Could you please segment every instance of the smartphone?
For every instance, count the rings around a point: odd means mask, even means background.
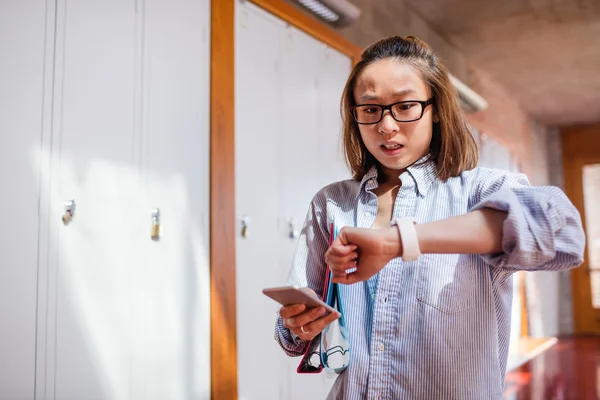
[[[265,288],[262,292],[267,296],[284,306],[299,304],[305,304],[307,309],[322,307],[326,310],[324,315],[337,312],[334,308],[312,294],[296,286],[282,286],[284,287]]]

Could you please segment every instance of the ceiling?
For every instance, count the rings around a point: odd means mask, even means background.
[[[566,125],[600,122],[600,0],[404,0],[408,4],[468,58],[476,67],[485,71],[503,86],[533,118],[546,125]]]

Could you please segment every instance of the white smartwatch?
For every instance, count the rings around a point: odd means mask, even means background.
[[[396,225],[399,231],[402,247],[402,253],[401,257],[403,261],[413,261],[418,259],[421,254],[417,236],[415,227],[416,221],[413,217],[406,217],[393,220],[390,225]]]

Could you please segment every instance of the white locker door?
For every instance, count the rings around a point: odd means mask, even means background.
[[[291,399],[326,398],[334,378],[325,373],[318,375],[298,375],[295,370],[301,358],[288,358],[273,339],[276,304],[261,294],[262,287],[285,285],[297,240],[290,236],[290,229],[300,230],[311,199],[318,190],[326,184],[349,177],[340,152],[339,132],[340,128],[339,102],[344,83],[351,66],[350,60],[301,31],[288,27],[285,22],[255,6],[238,2],[236,30],[236,210],[238,218],[249,217],[247,238],[238,236],[236,241],[239,387],[240,399]]]
[[[210,303],[209,230],[209,106],[210,21],[209,0],[145,0],[144,5],[144,27],[142,103],[142,174],[143,188],[140,207],[135,217],[140,228],[135,240],[139,245],[140,262],[130,265],[135,282],[131,284],[134,305],[136,326],[133,353],[135,359],[133,399],[210,399]],[[153,241],[150,235],[151,211],[154,207],[160,211],[160,237]]]
[[[318,171],[316,172],[317,186],[322,187],[333,182],[352,178],[352,174],[346,164],[343,149],[341,117],[340,112],[340,104],[343,90],[353,65],[351,58],[330,47],[322,45],[322,49],[314,55],[319,59],[321,67],[318,71],[316,82],[318,97],[318,113],[319,127],[316,133],[317,137],[316,142]]]
[[[301,228],[312,198],[324,186],[340,180],[349,178],[349,172],[343,161],[341,146],[339,105],[346,78],[350,72],[351,62],[348,57],[332,49],[302,31],[292,27],[286,27],[283,48],[283,68],[282,101],[283,109],[279,115],[282,121],[294,121],[281,135],[281,149],[294,149],[280,166],[281,182],[279,198],[281,202],[280,211],[285,218],[293,218],[297,223],[297,230]],[[323,373],[319,375],[300,375],[294,372],[299,360],[288,358],[285,369],[287,376],[283,384],[286,388],[286,399],[326,398],[337,374]],[[281,249],[280,268],[287,273],[291,264],[297,241],[288,239]]]
[[[47,342],[57,346],[47,360],[46,397],[61,399],[132,399],[131,386],[135,337],[132,327],[135,314],[132,304],[132,287],[138,278],[132,274],[132,267],[136,262],[136,250],[132,245],[139,232],[131,221],[138,209],[139,177],[136,154],[139,150],[135,118],[137,63],[136,57],[137,32],[135,0],[82,0],[72,2],[58,1],[56,63],[53,136],[54,140],[52,173],[57,177],[52,186],[52,228],[57,240],[51,252]],[[76,207],[73,219],[68,225],[62,225],[63,202],[74,199]]]
[[[262,294],[261,289],[282,284],[279,261],[279,250],[282,240],[278,225],[279,190],[280,182],[278,172],[281,164],[295,149],[281,150],[279,143],[282,133],[289,128],[288,121],[281,121],[281,65],[280,48],[281,34],[284,24],[252,4],[237,1],[236,8],[235,57],[235,138],[236,216],[239,223],[236,241],[238,383],[240,400],[274,400],[287,398],[281,392],[282,370],[281,365],[285,356],[274,340],[274,326],[277,306],[275,302]],[[241,236],[241,220],[245,215],[248,219],[247,237]]]
[[[38,245],[40,201],[40,180],[42,133],[43,91],[46,8],[45,0],[30,0],[24,1],[0,2],[0,145],[0,204],[3,226],[0,236],[0,341],[0,400],[32,399],[34,395],[36,338],[36,303],[38,264]]]

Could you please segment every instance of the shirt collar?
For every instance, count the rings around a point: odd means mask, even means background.
[[[378,171],[376,166],[374,164],[363,177],[360,183],[360,188],[357,195],[358,196],[364,191],[372,190],[378,186],[377,178],[378,176]]]
[[[400,175],[401,180],[404,180],[406,176],[411,177],[414,181],[418,193],[424,197],[427,193],[433,182],[437,179],[436,166],[433,160],[432,161],[429,154],[424,156],[407,168],[407,171]],[[365,191],[372,190],[378,187],[377,176],[378,178],[378,171],[376,166],[372,166],[361,180],[359,194]]]
[[[420,159],[411,166],[407,168],[407,172],[411,175],[414,180],[420,195],[426,196],[428,191],[432,184],[437,178],[436,164],[435,163],[428,154]]]

